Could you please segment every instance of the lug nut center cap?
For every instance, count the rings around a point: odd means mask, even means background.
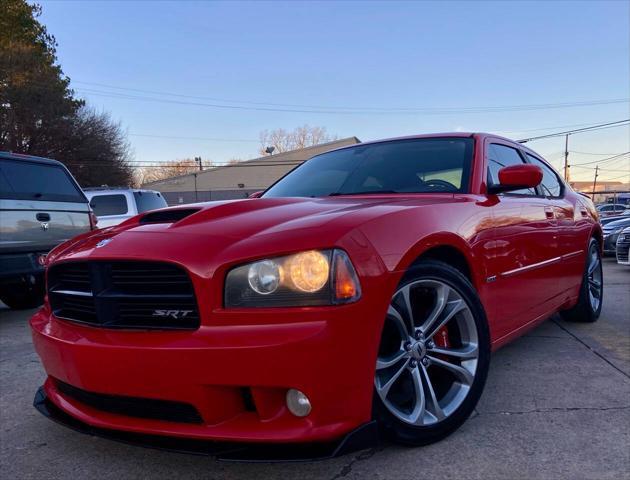
[[[419,360],[421,360],[426,354],[426,347],[424,342],[420,341],[417,341],[412,344],[410,351],[412,358]]]

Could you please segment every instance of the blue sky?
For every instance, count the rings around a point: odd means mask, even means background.
[[[98,109],[106,110],[128,130],[137,162],[154,162],[198,156],[220,162],[236,157],[244,159],[256,157],[260,130],[279,128],[291,129],[301,124],[321,125],[340,137],[355,135],[364,140],[426,132],[461,130],[500,132],[515,139],[569,128],[630,118],[630,105],[625,103],[520,111],[461,111],[475,107],[553,104],[630,98],[630,1],[442,2],[313,2],[90,2],[44,1],[42,20],[59,43],[58,58],[77,93]],[[570,150],[589,153],[570,153],[575,165],[607,157],[590,154],[612,154],[630,151],[630,130],[627,126],[572,136]],[[531,146],[560,167],[563,138],[534,142]],[[610,163],[602,178],[615,178],[630,170],[628,157]],[[257,104],[312,105],[327,113],[256,110],[252,108],[311,110],[307,108]],[[449,112],[393,112],[397,108],[449,108]],[[573,179],[592,179],[592,171],[585,167],[572,170]],[[202,137],[228,141],[137,136]],[[367,107],[389,109],[388,113],[361,110]],[[354,108],[352,115],[337,113],[343,108]],[[239,108],[218,108],[207,105],[228,105]]]

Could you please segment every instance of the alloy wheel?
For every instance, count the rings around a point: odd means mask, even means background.
[[[477,368],[479,353],[478,333],[470,306],[457,290],[443,281],[435,279],[421,279],[403,286],[394,293],[388,310],[376,364],[375,381],[376,392],[389,412],[405,423],[416,426],[426,426],[435,424],[447,418],[462,404],[473,384]]]
[[[597,244],[592,243],[589,250],[587,273],[589,300],[593,313],[598,311],[602,298],[602,269],[601,260],[598,249]]]

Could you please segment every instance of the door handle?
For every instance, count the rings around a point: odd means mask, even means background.
[[[46,213],[41,213],[41,212],[36,214],[36,219],[41,222],[46,222],[50,221],[50,214]]]
[[[545,212],[546,218],[551,219],[555,219],[555,213],[553,207],[550,207],[548,206],[544,208]]]

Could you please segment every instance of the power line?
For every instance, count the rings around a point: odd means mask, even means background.
[[[621,178],[630,177],[630,172],[629,172],[625,174],[617,177],[610,178],[606,181],[609,181],[616,180]]]
[[[580,165],[600,164],[604,162],[606,162],[623,157],[629,154],[630,154],[630,151],[622,153],[603,159],[595,160],[596,161],[584,162],[580,163]]]
[[[622,126],[629,123],[630,119],[626,119],[624,120],[618,121],[594,125],[588,127],[560,132],[553,133],[535,137],[528,138],[526,139],[518,140],[519,143],[525,143],[530,141],[574,134],[587,131],[600,130],[600,129],[611,128]]]
[[[225,103],[240,103],[253,105],[316,109],[351,110],[397,111],[413,111],[426,109],[427,107],[369,107],[318,105],[306,104],[278,103],[233,99],[225,99],[214,97],[203,96],[151,90],[117,86],[113,85],[100,83],[79,81],[74,81],[74,83],[89,85],[111,89],[149,94],[201,100],[207,100]],[[491,108],[496,108],[500,109],[509,108],[545,108],[583,106],[616,103],[624,103],[630,101],[629,98],[617,99],[593,100],[527,105],[490,106],[476,107],[463,107],[468,109]],[[441,107],[447,109],[453,109],[457,110],[461,107]]]
[[[184,136],[158,135],[152,134],[129,133],[130,136],[143,137],[153,138],[168,139],[174,139],[197,140],[207,141],[228,142],[254,142],[259,143],[259,140],[247,139],[236,139],[218,138],[206,137]]]
[[[579,127],[584,126],[591,125],[590,121],[589,123],[570,124],[550,127],[538,128],[518,130],[506,131],[498,130],[499,133],[506,134],[511,134],[529,132],[552,130],[559,128]]]
[[[626,171],[630,172],[630,170],[624,169],[617,169],[599,168],[599,171],[610,172],[626,172]],[[594,170],[598,167],[590,167],[579,165],[571,165],[571,168],[580,168],[592,170]]]
[[[581,154],[584,155],[602,156],[606,156],[617,155],[619,154],[613,153],[601,153],[583,152],[570,150],[571,153]]]
[[[195,102],[113,92],[80,87],[76,89],[92,95],[122,99],[171,104],[199,106],[222,109],[284,112],[295,113],[309,113],[351,115],[356,114],[364,115],[369,114],[417,114],[421,113],[430,115],[496,112],[522,111],[561,108],[600,105],[620,103],[627,103],[630,99],[595,100],[591,101],[558,103],[554,104],[542,104],[474,107],[428,107],[406,108],[397,107],[389,108],[367,107],[337,107],[333,109],[314,106],[294,108],[279,108],[268,106],[249,106],[229,104]]]

